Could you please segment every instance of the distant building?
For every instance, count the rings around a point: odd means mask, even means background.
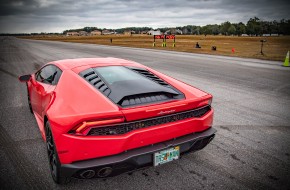
[[[66,36],[79,36],[79,33],[77,32],[68,32],[67,31]]]
[[[124,31],[124,35],[131,35],[132,34],[131,31],[132,30],[128,31]]]
[[[184,33],[180,30],[175,28],[170,28],[172,29],[168,30],[163,34],[169,34],[174,35],[178,34],[182,34]]]
[[[151,30],[146,33],[149,35],[161,35],[162,34],[160,30]]]
[[[266,37],[273,36],[279,36],[279,34],[262,34],[262,36]]]
[[[98,30],[95,30],[90,33],[92,35],[101,35],[102,33],[102,32]]]
[[[147,31],[141,31],[140,34],[147,34],[149,32]]]
[[[108,30],[103,30],[102,33],[102,35],[108,35],[112,34],[112,32]]]
[[[182,33],[185,34],[190,34],[189,30],[187,28],[183,28]]]
[[[181,34],[182,36],[183,32],[181,30],[177,29],[176,28],[175,34]]]
[[[126,30],[125,32],[124,30],[124,35],[131,35],[136,32],[131,30]]]
[[[79,36],[87,36],[88,34],[88,32],[84,31],[79,31]]]

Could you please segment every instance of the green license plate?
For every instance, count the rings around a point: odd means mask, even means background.
[[[157,166],[174,160],[179,159],[180,152],[180,148],[181,147],[177,146],[169,149],[163,150],[159,152],[154,153],[154,166]]]

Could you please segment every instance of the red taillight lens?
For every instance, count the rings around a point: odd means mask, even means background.
[[[199,106],[201,106],[210,105],[211,107],[212,102],[212,98],[210,98],[205,100],[204,100],[200,102]]]
[[[117,118],[113,118],[101,120],[93,121],[85,121],[83,122],[74,129],[75,134],[83,135],[83,132],[87,129],[91,127],[106,125],[111,124],[119,123],[124,122],[124,117],[119,117]]]

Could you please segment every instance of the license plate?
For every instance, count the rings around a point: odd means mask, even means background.
[[[180,152],[180,148],[181,147],[177,146],[169,149],[163,150],[159,152],[154,153],[154,166],[157,166],[174,160],[179,159]]]

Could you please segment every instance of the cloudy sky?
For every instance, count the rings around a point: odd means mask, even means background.
[[[147,26],[155,28],[168,26],[171,27],[189,25],[194,25],[219,24],[225,21],[246,23],[252,17],[258,17],[263,20],[273,20],[290,19],[290,3],[285,0],[76,0],[1,0],[0,5],[0,33],[45,32],[61,32],[67,29],[80,28],[87,26],[93,26],[101,28],[110,28],[114,29],[123,27],[136,26]]]

